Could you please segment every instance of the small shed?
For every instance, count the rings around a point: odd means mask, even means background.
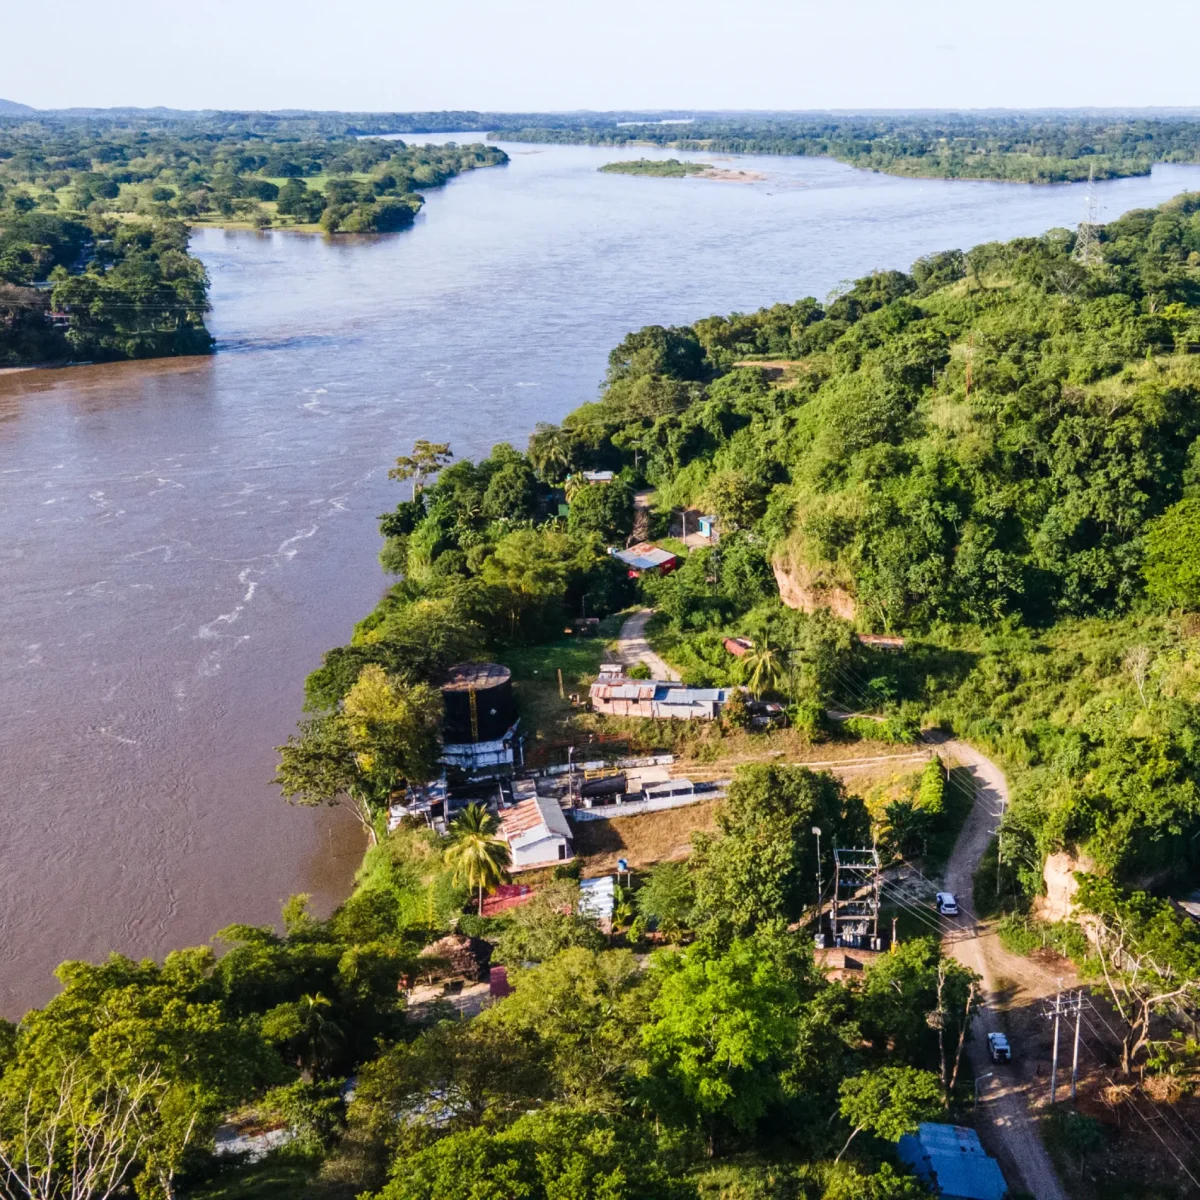
[[[554,798],[535,795],[501,812],[501,836],[509,843],[512,861],[512,870],[517,871],[555,864],[573,858],[573,846],[571,829],[558,801]]]
[[[666,575],[674,571],[678,563],[676,555],[652,543],[642,542],[624,550],[613,549],[609,552],[628,567],[628,576],[635,579],[648,571]]]
[[[483,898],[482,915],[486,917],[494,917],[526,903],[532,898],[534,892],[531,886],[524,884],[500,884],[489,894]]]
[[[437,981],[457,979],[476,981],[488,978],[488,971],[492,950],[491,944],[482,939],[469,937],[464,934],[452,933],[426,946],[420,953],[421,964],[420,973]]]
[[[726,651],[731,655],[738,658],[742,657],[755,647],[753,640],[742,636],[725,638],[723,645]]]
[[[492,998],[500,999],[510,994],[513,990],[507,976],[507,968],[503,966],[495,966],[490,968],[489,993]]]
[[[614,472],[610,470],[586,470],[582,472],[582,477],[585,482],[590,484],[599,483],[611,483],[614,479]]]
[[[898,1143],[898,1155],[935,1193],[946,1200],[1001,1200],[1009,1193],[998,1163],[986,1154],[974,1130],[946,1124],[922,1123],[916,1134],[903,1136]]]
[[[700,536],[710,541],[716,540],[717,532],[717,517],[713,515],[703,515],[699,517],[698,524]]]
[[[611,933],[615,904],[615,877],[611,875],[582,880],[580,884],[580,897],[577,910],[582,915],[596,920],[604,932]]]

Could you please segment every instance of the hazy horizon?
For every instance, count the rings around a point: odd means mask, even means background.
[[[1191,46],[1200,26],[1200,9],[1184,0],[1166,0],[1154,9],[1154,27],[1170,31],[1149,54],[1130,33],[1127,7],[1110,0],[1062,0],[1054,4],[1015,0],[998,12],[976,11],[945,0],[917,0],[905,7],[878,0],[851,0],[834,11],[811,0],[747,0],[735,10],[717,0],[613,0],[564,6],[545,0],[512,0],[501,10],[480,0],[444,0],[439,6],[398,8],[372,0],[357,5],[353,22],[330,22],[328,8],[306,0],[265,0],[253,5],[213,0],[202,17],[148,0],[126,0],[119,15],[79,0],[59,0],[54,31],[57,71],[48,71],[40,55],[21,54],[0,75],[0,97],[39,109],[131,107],[388,112],[458,110],[501,112],[641,111],[870,111],[1188,108],[1197,104]],[[37,46],[46,34],[42,10],[8,4],[4,22],[10,45]]]

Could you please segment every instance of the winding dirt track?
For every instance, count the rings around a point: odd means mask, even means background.
[[[922,738],[969,772],[975,784],[975,800],[945,870],[945,887],[958,898],[960,914],[943,939],[947,952],[982,976],[985,998],[966,1050],[976,1077],[992,1072],[991,1078],[982,1081],[977,1123],[983,1137],[1000,1161],[1011,1188],[1020,1185],[1037,1200],[1068,1200],[1030,1112],[1031,1092],[1017,1068],[991,1064],[985,1036],[992,1030],[1004,1030],[998,995],[1002,990],[1019,996],[1023,1003],[1033,1003],[1053,993],[1053,983],[1029,961],[1006,951],[990,927],[976,919],[972,895],[974,876],[1009,800],[1008,784],[1000,767],[970,745],[932,733]],[[654,610],[645,608],[625,619],[616,644],[617,657],[624,663],[645,662],[656,679],[680,678],[649,646],[644,629]],[[851,714],[831,711],[836,720]]]
[[[958,899],[960,914],[956,927],[943,939],[947,952],[982,976],[986,997],[968,1045],[968,1053],[977,1077],[991,1071],[994,1077],[981,1083],[978,1124],[982,1135],[999,1157],[1011,1187],[1016,1184],[1015,1170],[1027,1192],[1039,1200],[1068,1200],[1031,1116],[1029,1088],[1014,1068],[992,1065],[987,1051],[986,1033],[1004,1028],[996,999],[1002,979],[1006,987],[1017,986],[1028,1002],[1050,994],[1045,976],[1023,959],[1006,951],[988,926],[977,921],[972,900],[973,878],[1010,797],[1003,772],[995,763],[964,742],[942,739],[938,746],[970,772],[976,785],[976,800],[957,841],[945,872],[945,885]]]
[[[680,675],[651,649],[645,634],[646,625],[654,613],[654,609],[646,608],[634,613],[624,621],[616,642],[616,654],[619,661],[629,666],[639,662],[648,665],[653,679],[679,681]]]

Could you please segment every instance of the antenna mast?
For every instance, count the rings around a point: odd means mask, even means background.
[[[1086,200],[1086,210],[1084,222],[1079,225],[1074,257],[1080,264],[1090,267],[1098,265],[1102,261],[1096,234],[1098,228],[1094,181],[1094,164],[1090,164]]]

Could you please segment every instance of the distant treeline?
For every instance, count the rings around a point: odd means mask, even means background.
[[[686,111],[649,112],[644,110],[595,114],[577,112],[560,114],[487,112],[475,110],[449,110],[418,112],[325,112],[302,110],[264,111],[240,110],[188,110],[121,108],[74,108],[61,110],[32,110],[22,113],[0,113],[0,127],[33,123],[63,127],[86,127],[93,131],[120,127],[179,133],[198,132],[223,136],[317,137],[321,138],[426,133],[462,130],[487,130],[502,127],[574,127],[690,117]]]
[[[902,175],[1047,183],[1086,179],[1091,172],[1099,179],[1148,174],[1154,162],[1200,162],[1200,119],[1086,117],[1069,114],[1016,114],[1000,116],[952,116],[862,117],[809,116],[699,120],[686,124],[580,124],[570,128],[549,122],[499,129],[488,136],[496,140],[550,143],[608,145],[651,144],[680,150],[831,157],[854,166]]]

